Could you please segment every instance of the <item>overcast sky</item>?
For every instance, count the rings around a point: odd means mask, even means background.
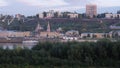
[[[57,12],[57,10],[62,11],[72,11],[79,10],[85,8],[85,5],[88,4],[97,4],[98,8],[105,7],[109,7],[120,6],[120,0],[0,0],[0,13],[4,13],[8,14],[12,13],[11,14],[17,13],[30,14],[34,13],[32,14],[34,14],[39,12],[51,10],[52,8],[52,10],[56,10]]]

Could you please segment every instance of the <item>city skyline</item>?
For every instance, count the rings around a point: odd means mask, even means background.
[[[116,12],[116,10],[120,10],[118,8],[116,9],[115,7],[120,7],[120,3],[119,5],[120,1],[118,0],[104,0],[106,1],[100,0],[0,0],[0,14],[16,14],[18,13],[26,15],[33,15],[37,13],[39,13],[45,11],[51,10],[60,11],[75,11],[85,13],[85,5],[88,4],[96,4],[98,7],[98,9],[109,7],[114,7],[110,9],[111,10],[114,10],[109,12]],[[103,9],[97,12],[107,12],[109,11],[109,9],[102,11]]]

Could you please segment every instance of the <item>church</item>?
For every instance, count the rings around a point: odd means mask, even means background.
[[[37,35],[36,36],[40,38],[56,38],[60,37],[60,33],[59,33],[55,31],[53,31],[55,32],[51,31],[50,27],[50,23],[48,21],[47,30],[46,31],[42,31],[43,28],[41,27],[39,23],[38,24],[35,30],[36,33],[37,31]]]

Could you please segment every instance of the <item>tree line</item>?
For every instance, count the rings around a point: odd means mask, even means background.
[[[50,43],[52,42],[39,43],[31,49],[26,49],[28,48],[23,49],[19,48],[11,50],[9,49],[5,49],[5,50],[1,48],[0,51],[0,68],[72,68],[89,67],[114,67],[119,68],[120,66],[120,41],[114,42],[109,41],[111,40],[101,40],[97,42],[65,42],[67,43],[54,42]]]

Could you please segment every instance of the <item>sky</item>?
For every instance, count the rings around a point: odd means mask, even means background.
[[[18,13],[26,15],[30,15],[40,13],[44,11],[52,10],[59,11],[74,11],[83,10],[80,12],[84,12],[86,11],[82,9],[85,9],[85,5],[88,4],[95,4],[99,7],[97,8],[113,7],[120,7],[120,0],[0,0],[0,14],[16,14]],[[114,11],[114,8],[113,9]]]

